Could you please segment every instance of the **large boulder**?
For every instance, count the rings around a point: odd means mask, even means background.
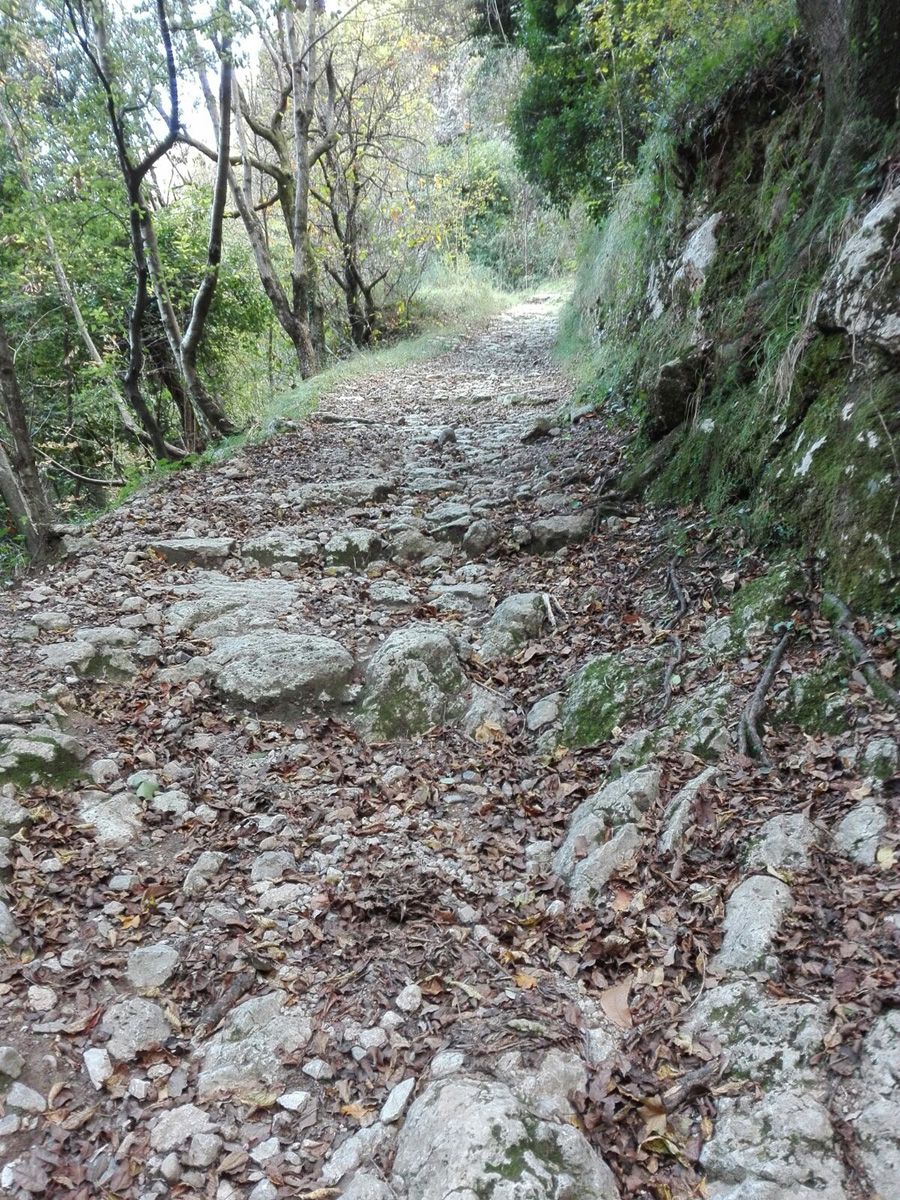
[[[530,548],[537,553],[553,552],[568,545],[582,542],[589,538],[595,526],[595,513],[591,510],[586,509],[572,513],[552,515],[536,521],[530,528],[531,538]]]
[[[420,735],[436,725],[452,723],[461,718],[466,707],[464,695],[467,684],[453,643],[444,631],[435,625],[417,624],[397,630],[387,638],[368,663],[358,715],[360,726],[367,736],[377,739],[405,738]]]
[[[864,1041],[855,1096],[858,1112],[855,1127],[860,1153],[875,1191],[884,1200],[898,1200],[900,1196],[900,1126],[896,1117],[900,1109],[900,1010],[895,1008],[884,1012],[873,1024]]]
[[[686,418],[691,400],[700,385],[707,363],[707,354],[701,350],[695,350],[661,365],[647,398],[647,414],[645,429],[651,441],[657,441],[679,426]]]
[[[264,566],[270,566],[275,563],[286,562],[306,563],[315,562],[319,555],[319,547],[317,543],[303,536],[302,532],[288,528],[275,528],[246,542],[242,546],[241,552],[244,557],[252,559]]]
[[[241,636],[222,639],[208,656],[195,662],[216,690],[230,700],[256,708],[266,708],[286,705],[309,709],[326,707],[345,700],[354,665],[353,658],[346,649],[332,639],[316,635],[292,634],[270,629],[254,631]]]
[[[451,1196],[461,1200],[577,1200],[577,1196],[599,1200],[617,1200],[618,1192],[612,1173],[574,1124],[537,1120],[506,1085],[496,1080],[455,1077],[433,1081],[411,1107],[398,1139],[393,1171],[409,1200],[446,1200]]]
[[[354,528],[335,533],[324,546],[326,563],[332,566],[345,566],[360,568],[377,559],[383,557],[386,550],[385,544],[379,534],[372,530],[363,528]]]
[[[618,655],[601,655],[587,662],[570,680],[561,709],[560,743],[575,748],[598,746],[608,741],[614,730],[638,716],[644,703],[653,695],[658,695],[661,687],[661,669],[654,663],[631,662]]]

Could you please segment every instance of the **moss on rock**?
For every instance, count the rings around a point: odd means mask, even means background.
[[[658,694],[661,683],[661,667],[656,663],[633,664],[616,655],[603,655],[589,661],[571,678],[561,710],[560,744],[573,748],[595,747],[607,742],[616,728],[638,717],[644,704],[651,695]]]

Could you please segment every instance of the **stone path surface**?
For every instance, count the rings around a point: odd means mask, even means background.
[[[896,866],[896,715],[879,706],[805,606],[811,584],[798,569],[767,564],[695,515],[603,503],[620,444],[598,414],[575,409],[551,353],[559,313],[551,300],[535,300],[454,341],[432,360],[365,380],[324,399],[319,414],[204,470],[170,473],[67,542],[65,558],[0,596],[0,1194],[9,1196],[328,1200],[564,1200],[707,1196],[715,1200],[895,1200],[900,1194],[900,1020],[896,1003],[900,886]],[[737,722],[785,620],[803,628],[770,693],[765,738],[773,769],[736,753]],[[887,675],[897,633],[864,629]],[[671,564],[687,611],[672,597]]]

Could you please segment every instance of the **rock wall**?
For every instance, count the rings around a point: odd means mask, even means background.
[[[887,607],[896,578],[900,533],[896,502],[900,466],[900,174],[897,168],[898,127],[842,153],[822,164],[823,104],[809,51],[798,42],[753,78],[745,80],[681,137],[658,134],[646,145],[642,167],[583,256],[573,315],[590,344],[591,395],[638,430],[623,487],[661,501],[700,501],[712,512],[740,519],[758,541],[799,548],[820,560],[826,581],[860,608]]]

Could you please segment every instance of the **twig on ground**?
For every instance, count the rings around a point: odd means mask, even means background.
[[[777,671],[794,636],[794,629],[785,633],[773,649],[759,682],[741,716],[738,729],[738,748],[741,754],[758,759],[767,766],[772,765],[763,745],[760,730],[760,726],[765,706],[765,699]]]
[[[212,1033],[228,1013],[255,984],[257,975],[254,970],[246,969],[237,973],[224,993],[202,1013],[193,1032],[194,1038],[203,1038]]]
[[[830,592],[823,595],[822,610],[831,622],[836,638],[845,651],[855,660],[857,668],[861,671],[873,694],[876,698],[892,706],[895,710],[900,711],[900,694],[883,678],[863,641],[854,633],[851,626],[852,616],[846,604],[838,597]]]

